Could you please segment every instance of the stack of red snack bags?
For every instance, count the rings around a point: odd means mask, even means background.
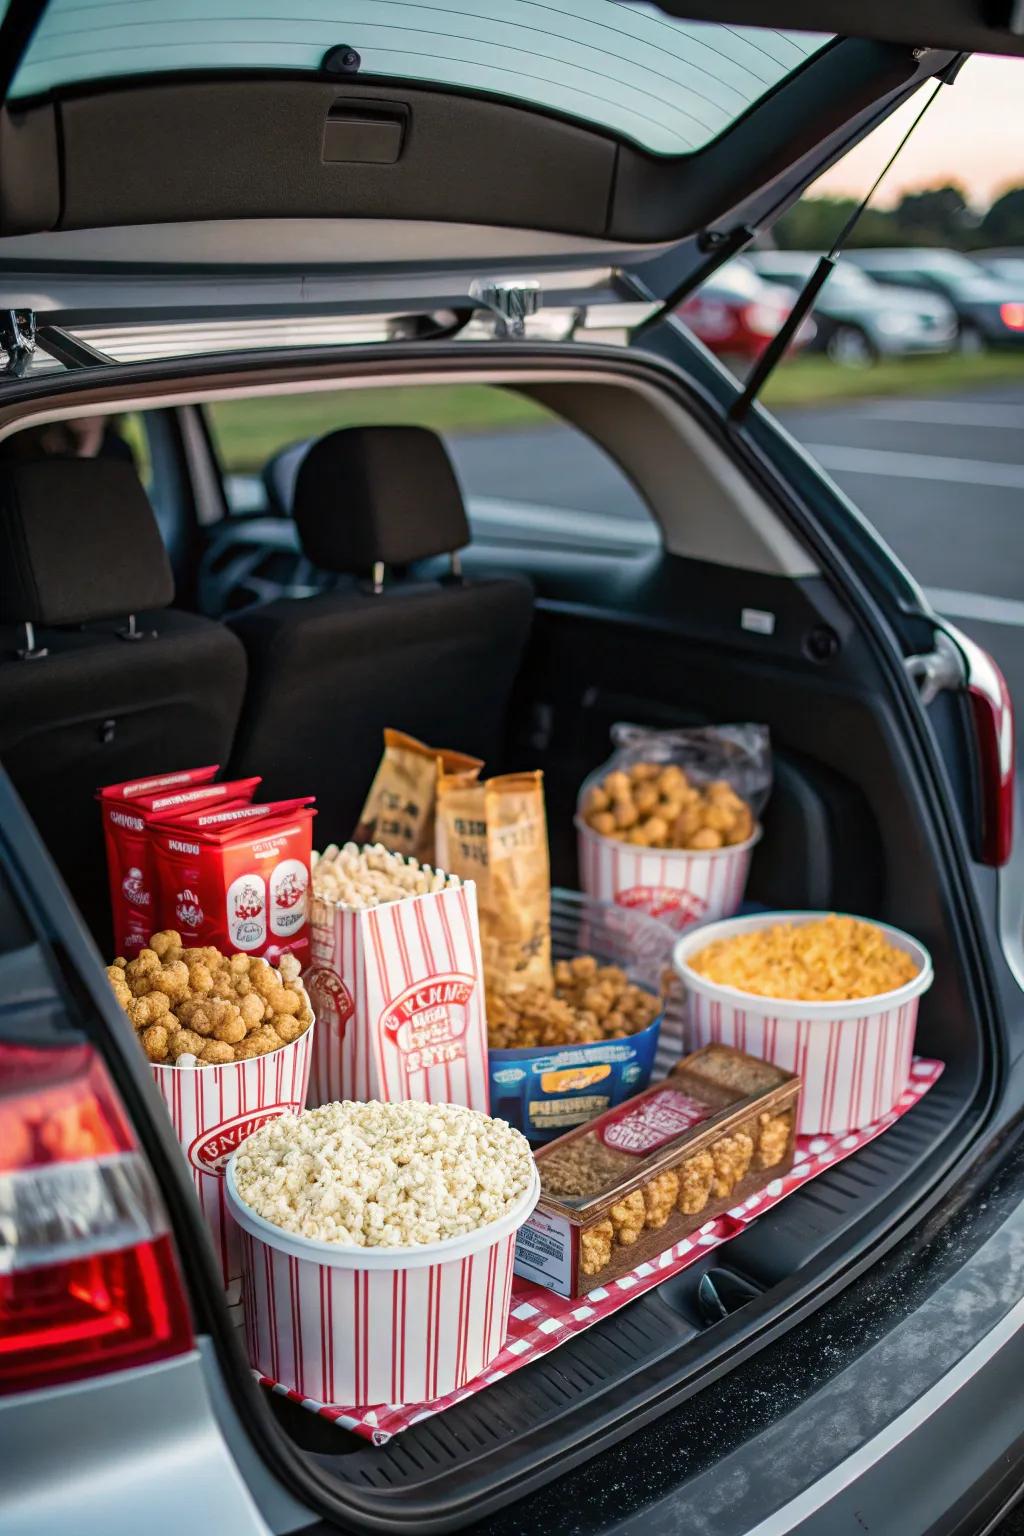
[[[236,950],[275,961],[288,952],[304,960],[308,950],[307,917],[314,797],[253,804],[259,778],[214,783],[217,765],[104,787],[98,795],[103,812],[116,952],[132,958],[160,928],[177,929],[188,945],[213,945],[225,952]]]

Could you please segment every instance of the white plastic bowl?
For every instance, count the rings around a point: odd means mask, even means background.
[[[361,1407],[384,1403],[428,1402],[458,1389],[486,1368],[504,1346],[508,1323],[516,1232],[532,1213],[540,1194],[539,1174],[505,1217],[473,1232],[436,1243],[397,1248],[347,1246],[305,1238],[285,1231],[254,1213],[237,1192],[232,1157],[225,1182],[229,1210],[242,1231],[244,1311],[247,1343],[251,1364],[273,1380],[322,1403]]]
[[[804,1135],[843,1133],[870,1125],[895,1108],[909,1080],[919,1000],[934,980],[931,958],[922,944],[896,928],[869,919],[894,946],[909,954],[919,969],[915,977],[901,988],[876,996],[844,1002],[820,1002],[765,997],[714,983],[691,969],[688,959],[713,942],[762,928],[816,921],[831,915],[825,912],[766,912],[704,925],[677,941],[672,961],[686,988],[688,1024],[692,1047],[723,1042],[799,1074],[802,1080],[798,1132]]]
[[[645,848],[596,833],[579,813],[575,819],[578,838],[578,860],[581,889],[590,897],[647,913],[678,932],[695,923],[731,916],[742,903],[753,850],[763,834],[759,825],[745,842],[709,850],[681,850]]]

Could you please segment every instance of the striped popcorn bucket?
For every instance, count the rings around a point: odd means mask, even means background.
[[[704,927],[678,940],[672,960],[687,990],[687,1014],[691,1049],[710,1043],[729,1044],[798,1074],[802,1081],[798,1133],[804,1135],[843,1133],[868,1127],[896,1106],[909,1081],[919,1000],[934,978],[928,950],[910,936],[885,924],[875,923],[891,944],[909,954],[919,969],[913,979],[896,991],[851,1001],[818,1003],[763,997],[713,983],[690,968],[688,958],[711,942],[763,927],[817,921],[829,914],[813,912],[761,913]]]
[[[433,1103],[451,1103],[487,1112],[489,1105],[487,1042],[475,883],[468,882],[461,887],[387,903],[369,910],[352,910],[315,898],[311,915],[311,962],[305,978],[318,1024],[311,1078],[310,1105],[347,1099],[393,1101],[411,1099]]]
[[[344,1247],[287,1233],[258,1216],[238,1195],[230,1162],[226,1182],[229,1209],[242,1231],[245,1336],[252,1366],[281,1385],[325,1404],[367,1406],[382,1403],[427,1402],[459,1389],[483,1371],[499,1353],[507,1336],[516,1231],[532,1213],[540,1194],[539,1176],[504,1219],[461,1237],[404,1249]]]
[[[647,913],[679,932],[694,923],[710,921],[735,914],[742,902],[753,850],[762,835],[759,826],[745,842],[713,850],[679,850],[644,848],[601,835],[577,815],[578,859],[581,889],[590,897]]]
[[[176,1135],[184,1151],[221,1266],[226,1288],[242,1274],[240,1233],[227,1213],[224,1172],[230,1155],[251,1134],[269,1120],[285,1113],[298,1113],[305,1105],[314,1035],[315,1021],[297,1040],[264,1055],[246,1060],[194,1068],[152,1064],[153,1077],[168,1109]]]

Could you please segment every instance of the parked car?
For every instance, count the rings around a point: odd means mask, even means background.
[[[737,366],[749,365],[760,355],[788,317],[796,294],[765,281],[746,260],[739,258],[720,268],[678,307],[679,317],[713,353]],[[791,350],[800,351],[811,342],[815,334],[815,323],[808,318],[802,322],[791,344]]]
[[[286,20],[241,0],[210,23],[199,7],[19,3],[0,22],[3,176],[0,186],[0,636],[0,1529],[4,1536],[283,1536],[344,1532],[658,1536],[662,1533],[961,1536],[987,1529],[1024,1482],[1020,1408],[1024,1345],[1024,852],[1013,841],[1013,708],[993,660],[941,618],[860,513],[763,408],[740,412],[737,383],[674,316],[711,269],[794,202],[838,155],[973,49],[1019,51],[1020,35],[971,4],[816,0],[813,34],[755,28],[811,9],[774,0],[664,0],[663,7],[476,5],[404,19],[328,0],[293,0]],[[620,719],[656,725],[757,720],[770,726],[775,777],[748,894],[765,906],[861,912],[913,932],[935,960],[916,1049],[946,1063],[937,1085],[873,1142],[750,1221],[682,1273],[482,1391],[372,1443],[309,1410],[312,1399],[259,1384],[173,1126],[103,967],[112,957],[96,786],[200,763],[263,776],[268,796],[318,795],[317,841],[344,840],[359,813],[385,725],[545,776],[554,882],[575,885],[575,794]],[[442,446],[409,456],[409,417],[444,430],[468,408],[546,428],[516,440],[502,509],[470,528]],[[627,487],[622,511],[528,502],[527,483],[573,480],[560,445],[580,433]],[[240,516],[230,512],[224,476],[313,436],[320,466]],[[355,422],[385,433],[372,457],[344,431]],[[398,1300],[390,1288],[373,1324],[390,1332]]]
[[[948,352],[957,339],[957,316],[949,303],[941,296],[922,290],[903,292],[878,283],[860,269],[841,259],[818,295],[813,310],[816,332],[811,344],[812,350],[823,351],[836,363],[851,367],[865,367],[882,357]],[[768,282],[785,284],[787,289],[800,288],[812,273],[819,258],[813,253],[790,251],[756,251],[746,257],[753,269]]]
[[[959,347],[966,352],[976,352],[989,347],[1024,345],[1024,281],[995,276],[975,260],[956,251],[939,249],[851,249],[844,257],[880,283],[919,290],[923,288],[942,295],[952,306],[957,314]]]
[[[971,253],[973,259],[982,265],[984,269],[996,278],[1024,289],[1024,249],[1016,246],[1003,249],[975,251]]]

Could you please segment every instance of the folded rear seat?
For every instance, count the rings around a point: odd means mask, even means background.
[[[230,620],[249,654],[249,685],[231,771],[261,772],[272,795],[316,793],[320,841],[346,838],[354,826],[381,751],[381,730],[391,725],[437,744],[477,754],[496,767],[502,755],[510,693],[526,645],[532,614],[532,588],[520,579],[404,578],[384,580],[384,574],[439,555],[453,555],[471,541],[462,497],[446,450],[437,435],[414,426],[340,429],[315,443],[301,463],[292,508],[304,553],[321,570],[355,579],[313,597],[279,599]]]
[[[102,784],[190,766],[227,761],[245,689],[245,652],[236,637],[220,623],[167,607],[174,599],[173,576],[151,507],[132,465],[114,459],[55,459],[0,463],[0,757],[105,953],[110,943],[104,850],[95,791]]]

